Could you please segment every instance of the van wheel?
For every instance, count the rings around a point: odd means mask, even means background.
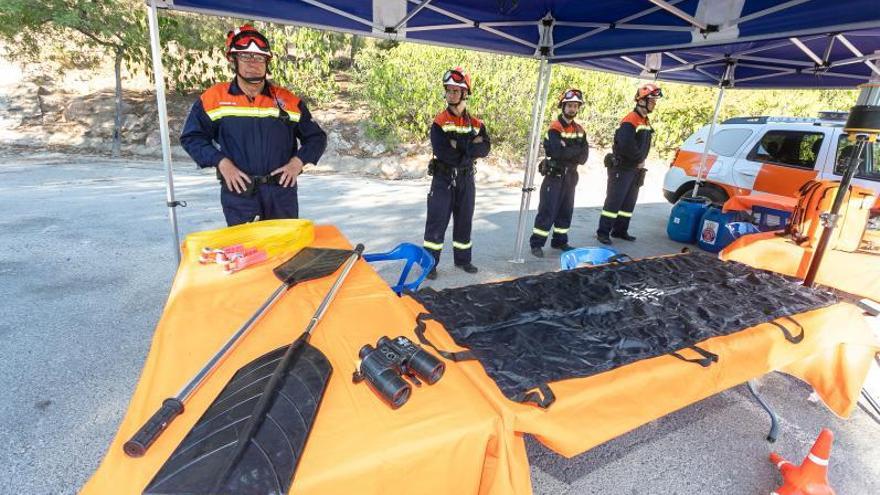
[[[712,204],[723,205],[729,198],[728,194],[723,189],[711,184],[702,184],[697,191],[697,197],[702,197],[708,199]],[[684,197],[690,197],[693,190],[693,183],[690,183],[683,186],[679,189],[677,199]]]

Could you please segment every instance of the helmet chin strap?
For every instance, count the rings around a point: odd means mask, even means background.
[[[452,104],[447,100],[446,102],[448,107],[452,108],[458,112],[462,112],[465,108],[467,99],[466,92],[464,92],[459,99],[458,103]]]

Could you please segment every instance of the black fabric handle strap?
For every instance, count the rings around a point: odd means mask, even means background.
[[[705,350],[693,344],[692,346],[687,347],[700,355],[704,358],[692,359],[686,358],[677,352],[670,352],[671,355],[681,360],[692,363],[698,364],[703,367],[709,367],[712,363],[717,362],[719,358],[718,355]]]
[[[555,395],[546,383],[542,383],[542,384],[527,392],[518,394],[515,400],[522,403],[532,403],[542,408],[547,408],[556,401]]]
[[[477,359],[471,351],[462,351],[452,352],[441,350],[428,340],[425,335],[426,327],[425,321],[430,320],[436,320],[430,313],[420,313],[416,319],[416,323],[415,332],[419,340],[422,344],[427,345],[434,349],[438,354],[447,359],[456,362],[471,360],[475,360]]]
[[[426,313],[420,313],[416,319],[415,332],[420,342],[424,345],[430,346],[441,356],[454,362],[458,362],[472,360],[477,360],[476,356],[470,351],[464,351],[452,352],[441,350],[428,340],[425,334],[426,328],[425,320],[436,320],[433,315]],[[528,403],[533,403],[542,408],[546,408],[556,401],[555,395],[546,383],[542,383],[534,389],[519,394],[514,398],[517,402]]]
[[[803,339],[805,334],[805,330],[803,326],[790,316],[786,316],[782,317],[790,321],[800,329],[799,335],[794,335],[784,326],[776,321],[769,322],[774,325],[780,329],[788,341],[794,344],[800,343]]]

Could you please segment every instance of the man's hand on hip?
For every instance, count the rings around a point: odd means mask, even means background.
[[[240,194],[247,190],[247,186],[251,181],[250,177],[239,169],[237,167],[229,158],[224,158],[218,163],[217,167],[225,182],[227,188],[230,190]]]
[[[291,187],[296,184],[298,175],[303,171],[304,164],[299,157],[293,157],[288,163],[283,166],[272,171],[270,175],[274,176],[280,174],[279,183],[282,187]]]

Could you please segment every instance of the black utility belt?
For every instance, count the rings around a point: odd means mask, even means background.
[[[445,163],[433,157],[428,164],[428,175],[432,176],[440,174],[456,176],[466,176],[473,175],[475,171],[475,168],[473,164],[464,166],[453,166]]]
[[[216,176],[224,189],[233,194],[241,196],[251,196],[255,194],[257,186],[262,185],[280,185],[280,179],[282,174],[270,175],[248,175],[250,182],[246,184],[246,188],[243,192],[239,193],[228,188],[225,180],[217,167],[216,172]]]
[[[576,170],[577,164],[572,162],[572,163],[561,162],[551,158],[545,158],[538,164],[538,171],[542,176],[561,177],[569,170]]]

